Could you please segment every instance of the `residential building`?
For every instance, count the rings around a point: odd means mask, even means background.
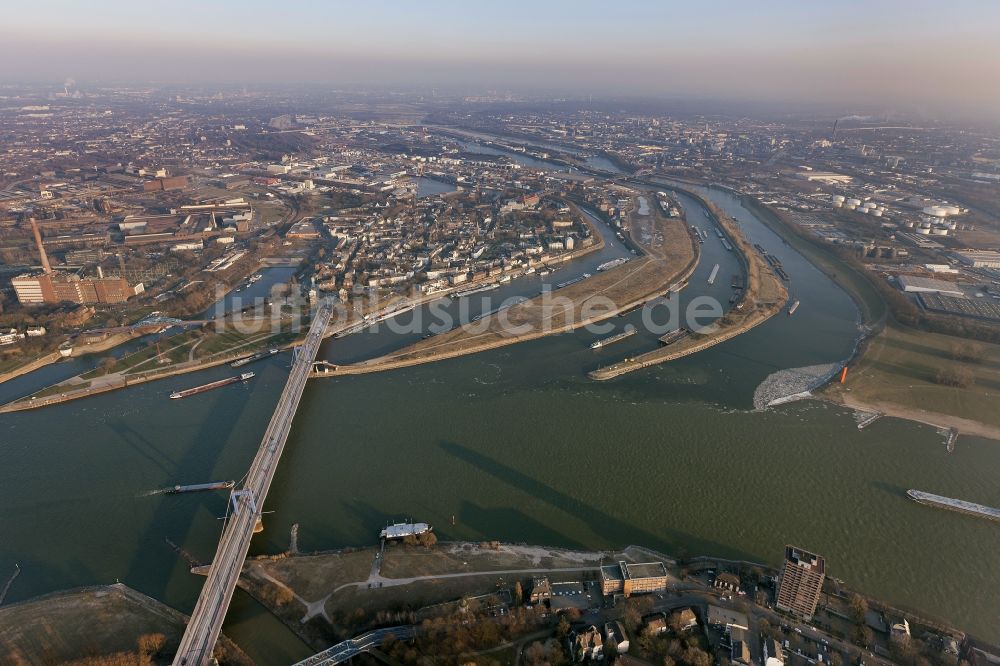
[[[586,659],[599,660],[603,659],[603,641],[601,633],[596,626],[591,626],[577,633],[572,636],[570,646],[574,661],[585,661]]]
[[[667,573],[663,562],[655,562],[631,564],[622,561],[615,565],[607,565],[601,567],[602,594],[607,595],[620,593],[627,597],[634,594],[657,592],[667,590]]]
[[[812,619],[819,601],[825,576],[825,558],[794,546],[786,546],[785,559],[780,579],[777,598],[777,608],[797,615],[808,621]]]

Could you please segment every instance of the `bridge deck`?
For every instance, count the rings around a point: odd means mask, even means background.
[[[233,510],[226,523],[205,583],[185,631],[173,663],[177,666],[199,666],[209,663],[248,550],[251,539],[290,430],[292,422],[312,366],[333,312],[333,304],[326,300],[316,311],[308,333],[295,358],[287,382],[241,489],[233,493]]]

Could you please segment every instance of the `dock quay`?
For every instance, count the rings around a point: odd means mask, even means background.
[[[946,443],[946,449],[948,453],[954,452],[957,439],[959,435],[958,429],[954,427],[949,428]]]
[[[665,345],[669,345],[678,342],[691,334],[691,330],[683,327],[667,333],[659,338],[660,342]]]
[[[950,510],[969,515],[986,518],[991,520],[1000,521],[1000,509],[995,508],[963,500],[946,497],[911,489],[907,491],[907,496],[918,503]]]
[[[857,426],[860,431],[872,424],[884,415],[880,412],[875,412],[865,416],[858,422]]]

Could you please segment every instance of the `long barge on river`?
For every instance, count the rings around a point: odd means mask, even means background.
[[[209,491],[225,489],[230,489],[235,486],[235,482],[231,480],[227,481],[223,481],[185,485],[177,485],[167,488],[162,491],[166,494],[180,494],[185,493]]]
[[[598,349],[604,347],[632,336],[637,333],[637,329],[631,326],[624,331],[606,338],[595,341],[590,346],[591,349]]]
[[[499,288],[499,283],[492,283],[485,285],[476,287],[457,292],[451,293],[451,298],[457,299],[494,290]]]
[[[917,490],[911,489],[906,492],[909,498],[919,503],[997,521],[1000,521],[1000,509],[958,499],[950,498]]]
[[[606,271],[626,263],[631,259],[627,257],[623,257],[615,259],[605,262],[598,266],[596,270],[600,272]]]
[[[584,273],[583,275],[571,279],[558,284],[557,284],[556,288],[559,289],[578,283],[592,276],[588,273]]]
[[[276,348],[272,348],[265,351],[262,351],[249,356],[238,359],[230,364],[231,367],[238,368],[242,366],[271,356],[279,353],[280,349]]]
[[[220,380],[199,386],[171,393],[169,397],[172,399],[180,399],[235,383],[247,381],[255,376],[255,372],[245,372],[240,375]]]

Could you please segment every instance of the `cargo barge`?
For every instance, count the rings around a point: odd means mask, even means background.
[[[176,485],[172,487],[164,489],[162,492],[166,494],[177,494],[193,492],[211,491],[225,489],[230,489],[234,487],[235,481],[223,481],[198,484],[184,485]]]
[[[790,316],[794,314],[797,310],[800,304],[800,300],[795,300],[792,304],[787,311],[787,315]]]
[[[500,284],[496,283],[490,284],[457,292],[451,294],[451,298],[456,299],[469,296],[476,294],[494,290],[499,288]]]
[[[408,537],[417,537],[425,533],[432,531],[433,527],[426,523],[395,523],[384,528],[380,533],[380,539],[386,540],[397,539],[404,539]]]
[[[716,264],[713,269],[707,281],[709,285],[715,284],[714,283],[720,268],[720,264]]]
[[[475,322],[499,313],[519,304],[529,300],[527,297],[519,296],[511,298],[510,302],[500,307],[482,313],[472,318],[470,322]]]
[[[230,364],[231,367],[236,368],[275,355],[281,351],[277,348],[272,348],[268,350],[259,352],[249,356],[238,359]]]
[[[590,346],[591,349],[598,349],[628,338],[637,333],[637,329],[631,325],[622,332],[600,340],[593,342]]]
[[[626,257],[622,257],[603,263],[597,267],[596,271],[605,271],[627,263],[630,259]]]
[[[559,289],[575,284],[584,280],[591,277],[591,274],[585,272],[583,275],[564,282],[558,284],[556,288]]]
[[[666,345],[671,345],[689,336],[691,332],[689,329],[682,327],[668,333],[659,338],[660,342]]]
[[[962,500],[945,497],[917,490],[909,489],[906,494],[909,498],[919,503],[988,519],[1000,521],[1000,509]]]
[[[169,397],[172,399],[179,399],[236,383],[246,381],[254,377],[256,373],[250,372],[245,372],[238,376],[227,378],[199,386],[184,390],[171,393]]]

